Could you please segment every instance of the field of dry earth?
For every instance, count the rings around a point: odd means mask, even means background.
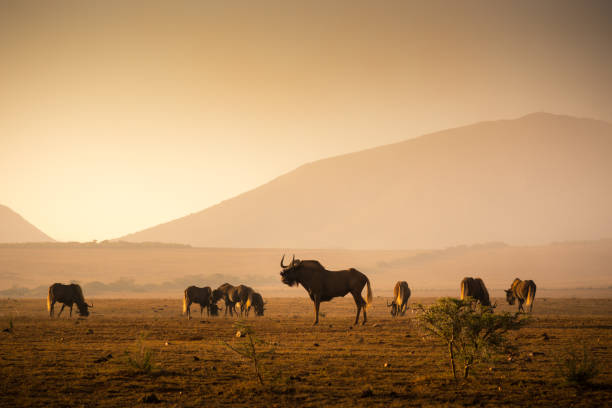
[[[270,352],[262,357],[263,386],[257,381],[251,363],[230,350],[224,343],[238,347],[246,338],[236,338],[235,319],[221,317],[200,319],[197,308],[192,321],[181,316],[181,299],[96,299],[91,317],[84,319],[71,318],[48,319],[43,299],[0,299],[0,329],[13,329],[0,332],[0,406],[25,407],[122,407],[145,406],[189,407],[216,406],[312,406],[381,406],[606,406],[612,399],[612,299],[536,299],[532,321],[527,327],[509,335],[519,349],[512,357],[503,355],[497,361],[476,366],[471,379],[453,382],[443,344],[420,333],[412,313],[392,320],[385,306],[386,298],[376,297],[366,326],[351,327],[354,311],[353,300],[346,298],[323,304],[320,326],[312,327],[312,305],[307,298],[270,298],[267,303],[266,316],[247,320],[259,342],[256,349]],[[590,386],[576,387],[564,383],[557,369],[564,352],[583,343],[599,362],[600,372]],[[150,353],[151,370],[144,367],[141,351]],[[410,302],[432,303],[434,298],[416,298]],[[498,309],[511,310],[507,304]]]

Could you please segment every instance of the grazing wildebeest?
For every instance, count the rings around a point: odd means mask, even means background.
[[[228,289],[227,294],[228,299],[232,302],[234,306],[238,305],[240,308],[240,317],[246,312],[246,304],[248,300],[250,294],[254,293],[254,289],[242,284]],[[234,313],[235,311],[237,315],[236,309],[234,308]]]
[[[87,304],[84,299],[83,293],[81,287],[77,284],[72,284],[66,285],[59,283],[55,283],[50,286],[47,299],[47,309],[50,313],[50,317],[53,317],[55,303],[59,302],[63,304],[58,316],[59,317],[64,309],[65,306],[69,306],[70,310],[70,316],[71,318],[73,304],[76,304],[79,310],[79,314],[82,316],[88,316],[89,314],[88,308],[93,307],[93,304]]]
[[[408,308],[408,300],[411,294],[411,292],[407,282],[403,281],[398,281],[394,288],[394,296],[393,300],[391,304],[387,303],[387,306],[391,308],[390,312],[393,317],[398,316],[403,316],[406,312]]]
[[[482,279],[480,278],[475,278],[467,277],[462,280],[461,285],[461,300],[463,300],[468,296],[473,298],[479,301],[484,306],[491,306],[489,294],[487,289]]]
[[[505,291],[507,300],[510,305],[514,305],[515,299],[518,299],[518,311],[524,311],[523,304],[524,302],[529,308],[529,312],[532,312],[533,304],[536,292],[536,284],[531,280],[520,281],[517,277],[513,282],[510,289]]]
[[[358,324],[360,311],[363,309],[363,325],[367,320],[366,309],[371,304],[372,298],[372,293],[369,279],[364,274],[353,268],[347,270],[333,271],[326,270],[317,260],[305,260],[303,261],[293,258],[290,264],[286,266],[283,264],[284,258],[284,254],[280,264],[283,269],[280,274],[282,282],[290,286],[301,284],[307,291],[311,299],[314,303],[315,311],[315,320],[314,325],[318,324],[320,302],[329,301],[335,297],[342,297],[351,292],[357,307],[357,312],[354,325]],[[367,283],[367,301],[361,296],[361,292]]]
[[[248,295],[248,298],[246,304],[246,315],[247,319],[251,308],[253,308],[256,316],[264,316],[264,302],[262,297],[258,292],[253,292]]]
[[[228,316],[227,315],[229,309],[230,316],[233,316],[233,313],[236,313],[235,302],[231,300],[230,296],[230,292],[233,292],[234,286],[228,283],[224,283],[212,292],[212,303],[216,304],[219,300],[223,299],[225,304],[225,309],[224,316]]]
[[[184,291],[183,308],[183,314],[186,314],[188,319],[191,319],[190,307],[192,303],[196,303],[200,305],[201,317],[204,307],[207,311],[207,316],[211,316],[212,291],[210,287],[201,288],[194,286],[190,286]]]

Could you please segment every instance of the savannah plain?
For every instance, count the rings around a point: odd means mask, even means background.
[[[220,317],[200,319],[197,310],[190,322],[181,315],[181,299],[96,299],[92,315],[85,319],[72,318],[48,319],[43,299],[4,299],[0,301],[1,322],[8,327],[10,315],[13,331],[0,333],[0,406],[117,407],[150,406],[146,399],[154,394],[157,406],[180,407],[225,406],[381,406],[568,406],[601,407],[608,405],[612,394],[612,354],[612,301],[608,299],[566,299],[536,298],[534,313],[528,326],[508,335],[518,350],[477,367],[469,379],[455,382],[450,374],[445,346],[433,338],[425,337],[418,328],[413,313],[394,319],[389,316],[385,303],[389,298],[376,297],[369,312],[367,325],[351,327],[355,305],[350,298],[337,299],[322,306],[323,316],[318,327],[312,327],[312,303],[306,298],[269,298],[264,317],[248,318],[258,351],[270,352],[261,358],[263,385],[258,382],[252,364],[229,349],[223,342],[236,347],[247,339],[236,337],[235,319]],[[588,387],[576,387],[566,384],[558,370],[565,351],[583,344],[598,362],[601,372]],[[140,360],[142,347],[152,355],[150,371],[133,366],[128,359]],[[431,303],[436,299],[416,297],[410,303]],[[498,310],[515,310],[498,299]]]
[[[612,299],[609,286],[610,240],[531,247],[515,247],[499,244],[458,247],[434,251],[386,251],[298,250],[297,257],[320,259],[330,270],[353,265],[371,278],[375,298],[366,325],[351,327],[356,309],[350,296],[322,304],[320,325],[313,328],[313,305],[302,288],[289,288],[280,283],[278,261],[283,251],[271,249],[210,249],[162,246],[156,248],[105,243],[75,244],[3,245],[0,249],[0,330],[0,363],[0,406],[107,407],[157,406],[180,407],[221,406],[588,406],[607,406],[612,396]],[[386,306],[395,280],[406,279],[412,288],[411,309],[418,303],[431,304],[440,296],[458,296],[460,278],[471,275],[484,277],[499,311],[515,311],[501,296],[514,277],[531,278],[538,282],[534,311],[527,326],[507,335],[517,350],[476,366],[468,380],[453,381],[445,345],[421,331],[411,310],[403,317],[392,319]],[[192,306],[193,319],[189,321],[181,314],[182,292],[188,284],[216,286],[227,280],[234,284],[245,283],[260,291],[267,302],[264,317],[251,317],[244,322],[251,327],[261,359],[263,385],[258,382],[251,361],[238,355],[227,346],[240,347],[248,338],[236,338],[238,318],[200,317],[197,305]],[[77,280],[83,285],[86,300],[95,305],[89,318],[68,317],[67,309],[59,319],[48,318],[44,296],[50,283]],[[566,383],[560,371],[567,351],[582,351],[583,345],[598,363],[599,373],[589,385],[577,387]],[[593,286],[580,286],[581,278]]]

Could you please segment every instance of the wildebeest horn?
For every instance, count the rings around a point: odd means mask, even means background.
[[[283,268],[284,268],[288,267],[283,265],[283,263],[285,254],[284,256],[284,253],[280,262],[280,266]]]
[[[293,254],[293,258],[292,259],[291,264],[293,267],[295,260],[295,254]]]

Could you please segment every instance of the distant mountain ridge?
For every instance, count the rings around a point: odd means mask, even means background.
[[[438,248],[468,243],[501,241],[516,245],[612,237],[612,217],[608,214],[612,204],[612,125],[605,122],[544,113],[535,113],[517,119],[490,121],[442,131],[397,143],[308,163],[255,189],[194,214],[120,238],[132,242],[157,241],[210,247],[277,248],[336,248],[369,249]]]
[[[48,236],[26,220],[23,217],[4,205],[0,205],[0,243],[15,243],[38,242],[54,242],[55,240]]]

